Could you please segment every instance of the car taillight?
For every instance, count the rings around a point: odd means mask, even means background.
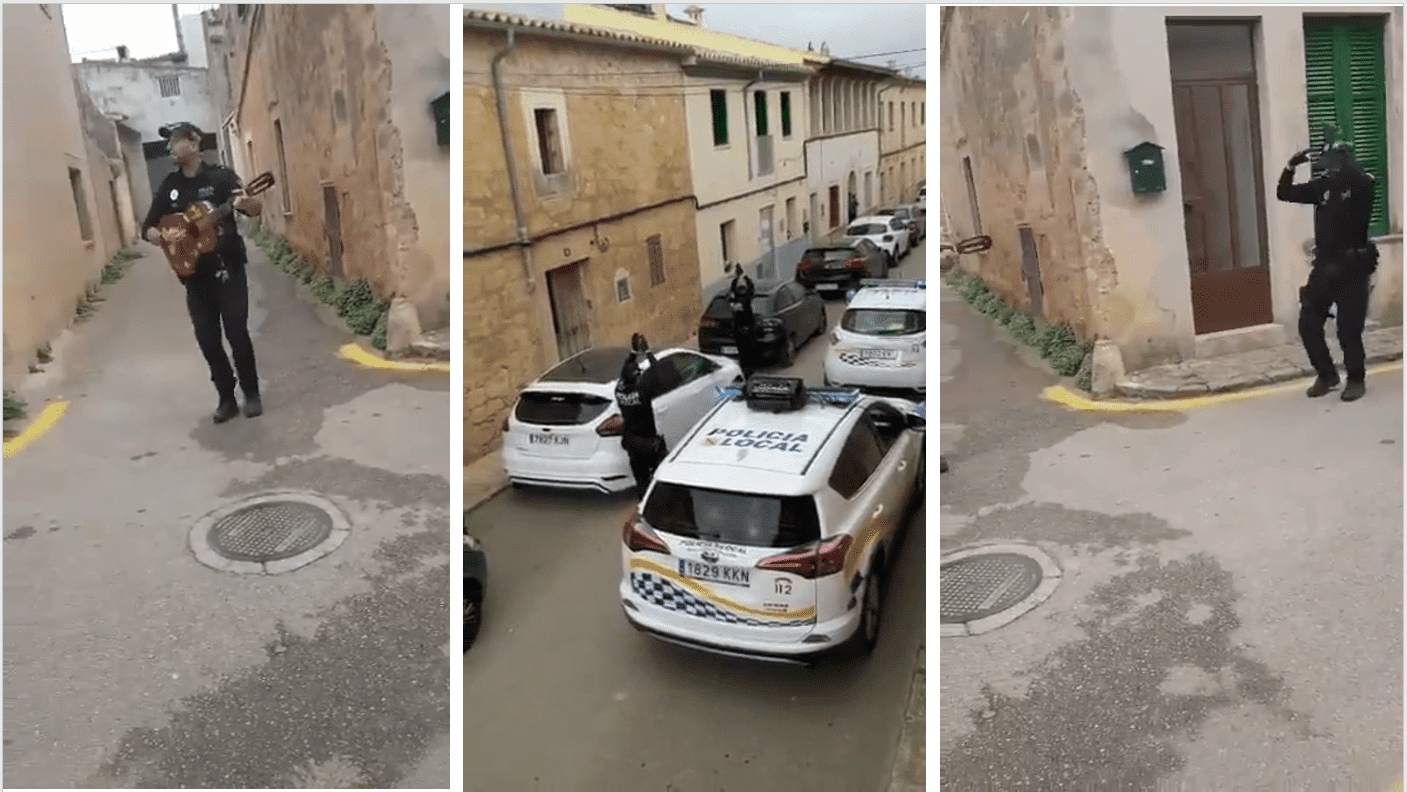
[[[509,416],[505,416],[502,423],[501,432],[506,434],[509,430]]]
[[[857,257],[849,259],[845,263],[845,267],[848,269],[864,269],[866,265],[865,259]]]
[[[623,428],[623,422],[621,414],[617,413],[612,415],[596,429],[597,434],[603,437],[621,436]]]
[[[622,539],[627,548],[632,552],[638,552],[647,550],[665,554],[669,554],[669,549],[642,521],[637,508],[628,516],[623,525]]]
[[[810,262],[804,259],[798,263],[798,270],[806,270],[810,268]]]
[[[714,328],[719,327],[722,323],[718,320],[709,318],[705,318],[700,320],[700,326],[703,328]]]
[[[852,545],[852,538],[848,535],[841,535],[832,539],[807,545],[804,549],[768,558],[757,563],[757,568],[791,573],[807,579],[814,579],[838,573],[844,568],[845,560]]]

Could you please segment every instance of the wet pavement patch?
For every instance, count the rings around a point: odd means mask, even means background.
[[[110,787],[163,788],[250,788],[325,787],[330,772],[344,788],[391,788],[416,766],[434,737],[450,728],[450,672],[445,649],[449,641],[449,567],[447,563],[408,579],[372,576],[372,592],[347,599],[330,608],[316,634],[308,639],[285,630],[270,638],[268,661],[224,681],[218,687],[174,703],[169,723],[162,727],[129,730],[93,782]],[[440,549],[446,543],[443,524],[431,530]]]
[[[35,535],[35,529],[29,526],[22,526],[4,536],[4,541],[8,541],[18,539],[23,539]]]
[[[1231,637],[1240,624],[1233,607],[1237,597],[1231,574],[1210,557],[1201,554],[1163,564],[1150,555],[1141,559],[1138,568],[1097,588],[1088,601],[1096,609],[1093,617],[1078,623],[1088,637],[1055,652],[1036,672],[1024,697],[1011,697],[986,688],[987,706],[969,713],[975,730],[957,741],[942,757],[941,790],[1151,789],[1185,764],[1175,744],[1196,733],[1212,712],[1221,707],[1258,705],[1293,725],[1301,740],[1320,736],[1309,732],[1307,717],[1286,708],[1288,689],[1266,666],[1245,656]]]
[[[1101,549],[1126,548],[1176,540],[1189,536],[1191,532],[1172,527],[1164,520],[1153,515],[1140,513],[1112,515],[1089,511],[1068,509],[1057,504],[1039,503],[992,510],[978,517],[956,534],[943,540],[945,547],[997,541],[1018,537],[1025,541],[1073,547],[1090,546]]]

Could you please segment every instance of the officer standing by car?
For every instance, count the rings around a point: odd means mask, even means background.
[[[738,349],[739,362],[744,378],[750,378],[754,370],[757,359],[755,337],[756,320],[752,306],[755,293],[755,286],[751,278],[746,275],[741,265],[735,265],[734,276],[728,291],[728,300],[732,315],[734,339]]]
[[[1377,266],[1378,251],[1367,235],[1373,206],[1375,178],[1356,164],[1349,144],[1331,141],[1332,129],[1326,129],[1324,146],[1318,159],[1324,173],[1302,184],[1293,184],[1296,167],[1309,161],[1310,149],[1296,153],[1289,161],[1278,182],[1277,197],[1282,201],[1314,205],[1314,258],[1307,284],[1300,290],[1301,306],[1298,324],[1301,339],[1318,377],[1306,392],[1310,398],[1323,396],[1341,383],[1325,339],[1324,324],[1331,315],[1331,306],[1337,306],[1337,329],[1347,380],[1341,395],[1343,401],[1355,401],[1365,394],[1365,355],[1362,336],[1367,313],[1371,277]]]
[[[630,353],[623,364],[615,393],[623,424],[621,442],[629,458],[632,473],[636,481],[637,497],[642,497],[667,451],[665,439],[658,433],[653,410],[653,401],[659,387],[656,361],[644,336],[637,332],[632,336]]]

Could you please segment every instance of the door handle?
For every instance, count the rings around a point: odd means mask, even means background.
[[[884,510],[884,505],[882,504],[877,507],[877,508],[872,515],[871,518],[872,519],[878,518]]]

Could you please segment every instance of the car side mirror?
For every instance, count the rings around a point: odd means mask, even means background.
[[[906,415],[906,424],[909,429],[922,430],[926,428],[926,420],[924,417],[911,413]]]

